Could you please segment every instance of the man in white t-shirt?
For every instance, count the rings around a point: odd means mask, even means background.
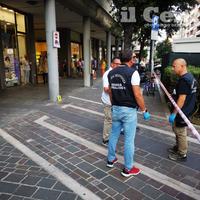
[[[118,57],[114,57],[111,62],[111,66],[110,67],[104,74],[102,79],[103,81],[103,90],[101,99],[103,103],[104,107],[104,120],[103,135],[103,139],[102,143],[103,145],[107,145],[109,140],[109,136],[112,124],[111,108],[111,104],[109,95],[108,93],[109,89],[108,74],[111,70],[115,68],[121,64],[120,59]]]

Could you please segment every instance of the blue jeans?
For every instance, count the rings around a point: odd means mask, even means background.
[[[113,161],[116,157],[115,153],[116,151],[116,147],[120,134],[122,127],[124,131],[124,163],[125,167],[129,170],[133,167],[134,149],[135,147],[134,142],[136,130],[137,122],[137,112],[136,108],[132,108],[123,106],[112,106],[112,130],[109,138],[108,153],[108,161]]]

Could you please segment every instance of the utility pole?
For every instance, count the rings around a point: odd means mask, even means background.
[[[154,15],[152,19],[152,24],[151,35],[150,50],[150,61],[149,61],[151,73],[152,74],[154,70],[154,55],[155,41],[158,40],[158,33],[159,25],[158,20],[159,22],[159,17],[155,15]]]

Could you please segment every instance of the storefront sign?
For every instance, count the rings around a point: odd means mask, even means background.
[[[60,48],[60,41],[59,32],[58,31],[54,31],[53,34],[53,47],[56,48]]]
[[[12,48],[8,48],[7,50],[7,54],[11,54],[12,56],[13,52],[13,49]]]

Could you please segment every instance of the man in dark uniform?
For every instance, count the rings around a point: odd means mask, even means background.
[[[136,56],[131,50],[126,50],[122,52],[120,60],[123,64],[114,69],[109,72],[108,76],[110,92],[110,97],[112,105],[112,130],[109,138],[108,153],[107,167],[112,167],[117,160],[115,153],[116,149],[116,145],[118,141],[122,127],[124,134],[124,168],[121,174],[126,177],[139,174],[141,170],[134,166],[134,142],[136,130],[137,122],[137,109],[139,106],[143,113],[145,121],[149,119],[150,115],[147,111],[142,94],[140,88],[140,77],[138,72],[136,68],[132,68],[132,66],[135,62]]]
[[[176,85],[176,87],[174,91],[174,97],[176,102],[178,106],[186,116],[186,117],[190,117],[192,114],[195,108],[196,96],[197,87],[197,83],[195,79],[192,74],[187,72],[187,64],[185,60],[181,58],[180,58],[173,61],[172,68],[174,71],[179,77],[179,79]],[[169,159],[174,160],[185,161],[187,158],[188,143],[187,142],[187,133],[186,124],[180,115],[178,114],[176,109],[175,108],[169,117],[169,121],[172,125],[172,128],[176,136],[176,145],[171,148],[167,149],[170,153],[169,155]]]

